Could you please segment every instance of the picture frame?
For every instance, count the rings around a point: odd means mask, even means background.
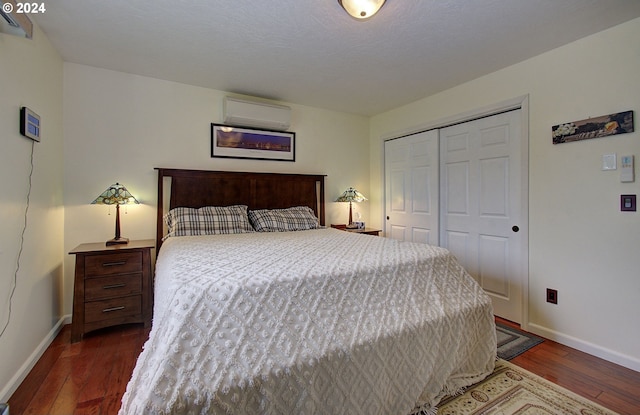
[[[284,161],[295,162],[295,152],[296,148],[295,137],[295,132],[280,131],[264,129],[258,129],[221,124],[211,123],[211,157],[216,158],[227,158]]]

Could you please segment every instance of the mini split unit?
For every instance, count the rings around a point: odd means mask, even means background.
[[[290,126],[291,118],[291,108],[285,106],[258,102],[250,101],[229,97],[225,97],[223,104],[223,119],[225,124],[237,126],[256,127],[281,131],[287,130]]]
[[[24,37],[31,39],[33,35],[33,24],[25,11],[30,10],[33,5],[37,3],[22,3],[18,4],[15,0],[4,0],[0,2],[1,7],[0,10],[0,33],[2,33]],[[40,6],[44,7],[43,2]]]

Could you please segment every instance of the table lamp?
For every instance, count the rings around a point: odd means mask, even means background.
[[[352,202],[361,202],[367,200],[367,198],[354,188],[350,187],[340,196],[334,201],[339,202],[349,202],[349,220],[347,228],[354,228],[355,226],[352,220]]]
[[[140,204],[123,185],[117,183],[112,185],[96,198],[91,204],[95,204],[116,205],[116,213],[115,236],[113,239],[107,241],[106,244],[108,246],[112,245],[127,244],[130,239],[121,237],[120,228],[119,206],[129,204]]]

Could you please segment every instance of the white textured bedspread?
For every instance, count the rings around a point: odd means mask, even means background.
[[[439,400],[443,392],[451,392],[481,380],[493,370],[496,353],[496,336],[490,299],[446,249],[329,229],[307,231],[170,238],[164,242],[156,265],[155,296],[153,326],[124,395],[120,414],[389,414],[406,415],[419,408],[428,409]]]

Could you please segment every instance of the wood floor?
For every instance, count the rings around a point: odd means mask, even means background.
[[[70,326],[65,326],[34,368],[9,401],[11,415],[61,415],[80,414],[103,415],[116,414],[137,358],[150,331],[137,324],[102,330],[86,336],[82,342],[70,344]],[[548,340],[515,358],[511,362],[623,415],[640,415],[640,372],[636,372]],[[511,323],[499,319],[503,324]]]

